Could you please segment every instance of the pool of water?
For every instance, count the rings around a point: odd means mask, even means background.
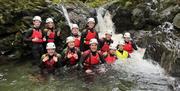
[[[168,77],[163,74],[162,69],[159,69],[159,66],[152,66],[153,64],[148,62],[132,61],[132,58],[131,61],[129,60],[125,62],[121,61],[117,61],[114,65],[108,66],[101,66],[99,67],[106,70],[106,72],[102,73],[97,73],[89,75],[81,71],[79,71],[73,68],[62,68],[57,71],[58,74],[54,76],[55,75],[41,76],[39,73],[39,69],[37,66],[33,66],[29,63],[31,62],[18,63],[14,63],[6,65],[1,65],[0,68],[0,91],[171,91],[169,87],[169,85],[171,85],[168,80]]]

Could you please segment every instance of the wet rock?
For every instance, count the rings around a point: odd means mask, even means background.
[[[145,58],[150,59],[152,59],[158,62],[166,71],[174,76],[179,76],[180,74],[179,60],[180,56],[180,37],[175,35],[177,31],[175,31],[172,24],[168,22],[166,22],[164,23],[153,30],[151,31],[144,31],[137,35],[135,36],[142,36],[140,37],[136,37],[138,41],[137,42],[138,45],[142,46],[142,45],[146,47],[147,49],[146,48]]]
[[[116,32],[119,33],[123,33],[121,32],[129,30],[133,28],[133,22],[131,18],[132,16],[131,11],[130,11],[126,9],[119,8],[116,12],[116,14],[112,19],[116,27]]]
[[[173,21],[173,25],[177,27],[178,28],[180,28],[180,13],[179,13],[174,17]]]

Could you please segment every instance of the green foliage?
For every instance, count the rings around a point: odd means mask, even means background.
[[[91,7],[97,7],[102,5],[110,1],[113,1],[111,0],[88,0],[87,4]]]
[[[61,3],[62,0],[52,0],[52,3],[55,4]]]

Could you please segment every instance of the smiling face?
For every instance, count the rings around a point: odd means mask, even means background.
[[[118,44],[118,48],[119,50],[123,50],[124,46],[125,45],[120,44],[119,46]]]
[[[74,41],[69,41],[71,42],[67,42],[69,43],[67,44],[69,48],[74,48],[75,46],[75,45]]]
[[[39,28],[41,24],[42,23],[38,20],[34,20],[33,23],[33,24],[35,28]]]
[[[54,23],[53,22],[49,22],[47,23],[46,23],[48,28],[53,28],[54,27]]]
[[[47,49],[47,53],[51,56],[53,56],[55,52],[55,49]]]
[[[90,50],[93,52],[97,51],[97,44],[93,43],[94,44],[90,44]]]
[[[108,34],[105,34],[105,36],[107,40],[111,40],[112,35]]]
[[[131,38],[129,37],[124,37],[124,40],[127,42],[129,42]]]
[[[87,23],[89,24],[87,24],[90,29],[91,27],[91,29],[95,27],[95,23],[91,21],[89,22]]]
[[[78,35],[79,29],[77,28],[72,28],[72,34],[74,35]]]

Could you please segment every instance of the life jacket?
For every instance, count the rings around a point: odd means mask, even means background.
[[[77,63],[78,59],[75,59],[75,57],[71,57],[69,60],[70,65],[73,65]],[[71,50],[67,50],[66,54],[67,56],[70,52],[73,56],[73,54],[77,54],[77,50],[76,48],[74,53],[72,52],[69,51]]]
[[[85,59],[85,63],[89,65],[96,65],[100,63],[100,56],[98,52],[97,52],[95,56],[92,55],[92,53],[87,54],[89,56]],[[89,49],[88,51],[90,52]],[[87,53],[86,51],[85,55],[86,53]]]
[[[129,53],[132,53],[133,51],[133,49],[132,42],[128,42],[126,43],[125,44],[123,50],[125,50]]]
[[[75,38],[75,42],[73,43],[75,43],[75,47],[79,48],[80,46],[80,37],[73,37]]]
[[[47,41],[50,42],[54,42],[55,34],[55,32],[51,32],[48,37]]]
[[[44,62],[45,63],[45,67],[50,70],[51,69],[53,69],[56,62],[53,60],[53,56],[51,59]]]
[[[127,51],[123,51],[123,53],[119,52],[120,51],[116,50],[116,54],[117,58],[121,60],[124,60],[129,57],[127,56],[129,55]]]
[[[103,38],[103,45],[101,49],[102,53],[103,52],[109,51],[109,47],[111,43],[113,43],[112,39],[111,41],[110,39],[109,43],[107,42],[105,38]]]
[[[90,40],[94,38],[96,38],[96,36],[97,32],[95,31],[91,32],[89,29],[85,38],[85,44],[88,45],[89,45]]]
[[[32,42],[38,43],[42,43],[43,42],[43,38],[41,30],[37,31],[39,30],[33,29],[32,32],[31,38],[38,38],[40,40],[36,41],[34,41]]]
[[[111,64],[115,62],[117,58],[114,54],[114,56],[110,56],[110,54],[108,54],[106,58],[105,59],[105,60],[107,64]]]

